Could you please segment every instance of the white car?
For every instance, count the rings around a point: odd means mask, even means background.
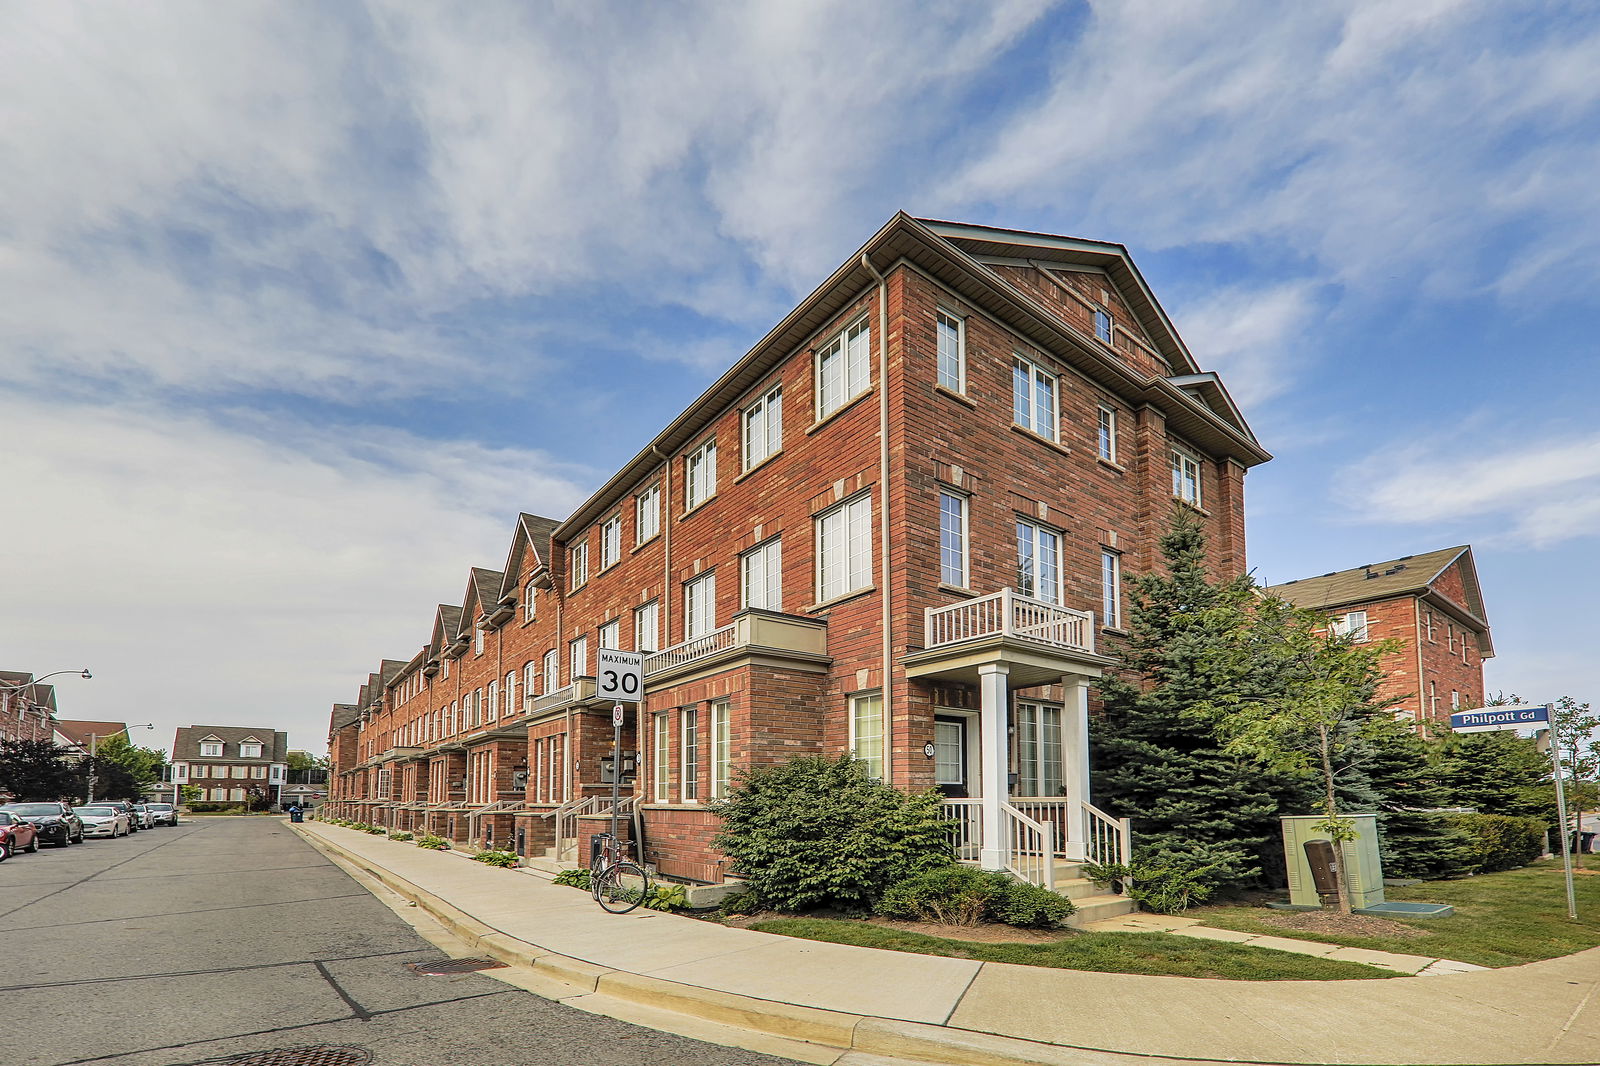
[[[118,836],[127,836],[131,831],[129,816],[120,809],[109,806],[87,806],[74,809],[83,824],[84,837],[98,836],[114,838]]]

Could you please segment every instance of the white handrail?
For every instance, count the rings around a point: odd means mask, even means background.
[[[1093,615],[1022,595],[1008,587],[995,593],[939,607],[927,608],[925,612],[925,647],[932,648],[997,635],[1019,638],[1058,647],[1092,652],[1094,647]]]
[[[733,646],[737,623],[731,623],[700,636],[648,655],[644,660],[643,671],[647,676],[700,659]]]
[[[1084,803],[1083,808],[1087,816],[1088,827],[1087,856],[1089,861],[1101,864],[1129,864],[1131,857],[1131,821],[1127,818],[1114,818],[1090,804]]]
[[[1053,890],[1055,861],[1054,827],[1025,815],[1010,804],[1002,804],[1003,830],[1005,837],[1004,861],[1007,869],[1018,878]]]
[[[957,861],[977,861],[981,851],[982,827],[982,800],[974,798],[946,798],[942,804],[942,815],[955,823],[949,835],[952,855]]]

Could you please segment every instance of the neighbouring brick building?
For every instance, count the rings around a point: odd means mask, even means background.
[[[174,739],[171,762],[173,784],[201,788],[203,801],[244,803],[255,793],[276,802],[278,789],[284,784],[287,767],[288,736],[286,732],[254,727],[194,725],[177,729]]]
[[[1380,660],[1384,675],[1378,697],[1388,706],[1414,719],[1444,722],[1453,709],[1481,707],[1485,696],[1483,661],[1494,655],[1486,612],[1470,546],[1463,545],[1395,559],[1272,586],[1269,591],[1298,606],[1326,612],[1333,620],[1334,632],[1352,634],[1357,641],[1397,640],[1400,646]]]
[[[1150,571],[1176,506],[1201,516],[1219,577],[1245,571],[1243,475],[1268,458],[1218,379],[1197,365],[1121,245],[911,218],[893,219],[565,521],[520,514],[501,569],[472,568],[459,606],[439,606],[428,641],[407,661],[383,660],[352,704],[336,704],[330,724],[331,813],[462,841],[508,843],[527,854],[585,855],[584,837],[606,821],[611,704],[595,698],[595,652],[604,646],[645,651],[646,699],[628,712],[623,748],[638,754],[623,804],[642,832],[642,856],[672,878],[717,883],[725,874],[707,802],[723,794],[738,771],[804,755],[853,751],[896,786],[945,791],[963,855],[988,867],[1017,866],[1030,846],[1069,860],[1116,854],[1126,827],[1089,803],[1086,746],[1089,684],[1105,669],[1104,633],[1122,625],[1124,572]]]
[[[33,741],[49,741],[54,738],[56,702],[54,685],[33,682],[34,675],[28,672],[0,670],[0,740]]]

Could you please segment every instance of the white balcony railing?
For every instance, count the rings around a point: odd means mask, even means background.
[[[1092,653],[1094,649],[1093,614],[1063,607],[1021,595],[1009,587],[995,593],[927,610],[925,616],[925,646],[929,649],[999,635],[1027,640],[1054,647]]]
[[[643,665],[644,672],[647,677],[675,667],[683,665],[733,647],[737,624],[731,623],[703,635],[646,656]]]

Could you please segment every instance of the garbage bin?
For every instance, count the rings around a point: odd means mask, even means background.
[[[303,812],[300,808],[296,806],[289,809],[290,821],[293,823],[303,823]]]

